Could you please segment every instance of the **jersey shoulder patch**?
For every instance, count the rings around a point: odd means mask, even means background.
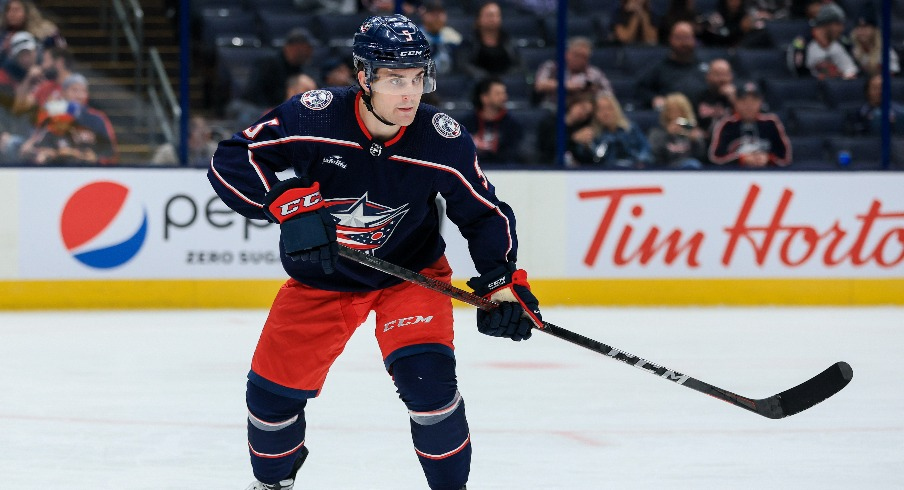
[[[450,116],[444,113],[438,112],[432,116],[432,124],[438,133],[445,138],[451,139],[456,138],[461,135],[461,125]]]
[[[329,106],[333,99],[333,93],[327,90],[317,89],[319,90],[313,90],[302,93],[299,97],[300,102],[309,109],[318,111],[324,109]]]

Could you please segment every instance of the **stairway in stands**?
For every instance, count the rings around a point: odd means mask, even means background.
[[[135,62],[121,29],[117,29],[118,55],[115,59],[111,52],[113,33],[110,21],[117,21],[111,0],[41,0],[40,9],[57,24],[75,58],[76,70],[88,76],[91,105],[106,112],[112,122],[119,142],[120,162],[126,164],[142,164],[148,162],[155,146],[162,141],[159,129],[147,115],[151,112],[147,101],[146,88],[136,91]],[[145,50],[154,45],[160,53],[168,75],[178,98],[179,49],[175,26],[165,13],[164,0],[139,0],[144,14],[144,28]],[[191,87],[192,105],[201,98],[201,81],[193,76]],[[146,60],[142,76],[146,76],[149,64]]]

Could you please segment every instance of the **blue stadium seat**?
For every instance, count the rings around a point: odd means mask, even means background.
[[[810,31],[809,22],[805,19],[784,19],[768,21],[765,26],[766,31],[773,45],[778,48],[785,49],[795,37],[807,35]]]
[[[634,111],[624,113],[627,119],[638,126],[641,131],[646,135],[650,129],[658,125],[659,125],[659,119],[660,115],[659,111],[653,110],[636,110]]]
[[[500,77],[506,87],[509,101],[512,107],[525,108],[529,106],[533,95],[533,86],[528,81],[524,74],[512,74]]]
[[[825,110],[815,109],[797,108],[790,111],[788,130],[791,134],[798,135],[810,135],[839,136],[843,134],[845,127],[845,114],[838,111],[829,109]]]
[[[834,108],[855,102],[862,103],[865,99],[864,84],[866,83],[862,80],[829,79],[823,81],[822,85],[824,89],[826,102]]]
[[[262,9],[258,11],[262,37],[269,43],[272,44],[285,38],[290,31],[295,28],[304,28],[309,30],[315,37],[315,19],[313,16],[281,9]]]
[[[820,136],[791,136],[791,141],[793,162],[790,168],[798,170],[834,170],[838,167],[833,159],[829,159],[825,137]]]
[[[536,161],[537,151],[537,133],[540,123],[549,115],[549,111],[541,108],[532,108],[528,109],[515,109],[509,112],[522,126],[523,134],[524,135],[521,146],[522,153],[527,160],[527,163],[541,163]]]
[[[364,21],[370,16],[366,14],[355,13],[357,14],[325,14],[317,15],[315,23],[317,28],[314,34],[325,44],[332,47],[351,47],[353,35]]]
[[[822,91],[818,80],[813,78],[794,78],[790,79],[770,79],[764,80],[765,92],[765,98],[771,110],[797,108],[803,108],[824,109],[828,108],[823,100]]]
[[[601,16],[597,15],[573,15],[568,15],[566,37],[579,36],[587,37],[597,44],[607,41],[607,35],[606,26],[601,24]],[[554,45],[557,37],[557,19],[555,15],[544,17],[543,22],[548,45]]]
[[[739,75],[749,78],[791,78],[792,74],[787,65],[785,50],[775,49],[738,49],[733,58],[735,68]]]
[[[614,77],[609,77],[609,80],[616,98],[617,98],[625,111],[630,110],[629,107],[639,103],[635,98],[635,92],[636,80],[632,78]]]
[[[700,61],[707,63],[715,59],[720,58],[730,60],[731,57],[728,48],[698,46],[696,50],[697,56]]]
[[[447,26],[451,27],[457,31],[466,39],[471,35],[474,27],[474,16],[467,14],[454,14],[451,12],[447,12]]]
[[[440,107],[448,109],[466,107],[470,107],[471,103],[472,90],[474,83],[468,75],[464,74],[449,73],[441,76],[437,81],[436,91],[433,95],[439,100],[438,103]]]
[[[614,77],[620,76],[625,74],[624,66],[624,52],[620,47],[614,46],[603,46],[594,48],[591,55],[591,64],[601,69],[606,75],[610,79]]]
[[[637,75],[643,72],[652,65],[666,58],[669,52],[669,48],[665,46],[628,45],[623,48],[624,52],[623,65],[625,72],[633,75]]]
[[[881,147],[878,137],[861,137],[857,138],[830,138],[828,141],[831,158],[836,161],[838,152],[847,151],[850,155],[851,162],[847,167],[852,170],[881,170]]]
[[[216,39],[231,36],[251,36],[258,37],[258,32],[255,22],[245,12],[244,14],[216,15],[201,17],[201,38],[202,48],[209,49],[216,45]]]
[[[241,0],[191,0],[191,8],[192,16],[197,17],[203,15],[206,10],[209,16],[211,10],[215,9],[238,10],[244,10],[244,2]]]
[[[218,73],[220,77],[226,79],[220,81],[229,86],[232,97],[237,97],[242,93],[250,77],[251,70],[258,60],[264,58],[276,55],[277,51],[273,48],[244,46],[240,47],[230,46],[217,46],[216,51],[216,61],[218,65]]]
[[[512,12],[503,13],[502,28],[507,32],[518,47],[538,46],[542,46],[546,45],[546,36],[544,26],[540,19],[533,15],[529,14],[515,14]]]
[[[534,75],[541,64],[547,60],[556,58],[556,47],[526,47],[520,49],[519,52],[526,71],[531,75]]]

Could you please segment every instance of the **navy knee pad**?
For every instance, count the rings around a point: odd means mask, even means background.
[[[246,390],[246,401],[248,409],[248,422],[247,427],[250,458],[255,478],[264,483],[276,483],[290,474],[304,444],[305,428],[304,408],[307,400],[289,398],[269,392],[249,381]]]
[[[457,389],[454,359],[443,354],[429,352],[397,359],[392,366],[393,378],[400,397],[409,410],[412,440],[431,489],[460,489],[467,481],[470,467],[471,447],[464,402]]]

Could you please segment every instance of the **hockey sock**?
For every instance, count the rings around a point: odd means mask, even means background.
[[[304,408],[307,400],[287,398],[262,389],[249,381],[247,385],[246,398],[249,413],[247,426],[249,450],[254,477],[264,483],[275,483],[289,476],[304,444],[305,430]]]
[[[424,353],[398,359],[392,366],[392,374],[401,399],[409,409],[411,431],[413,443],[430,488],[435,490],[460,489],[467,481],[470,467],[471,447],[464,403],[457,389],[454,359],[439,353]]]

